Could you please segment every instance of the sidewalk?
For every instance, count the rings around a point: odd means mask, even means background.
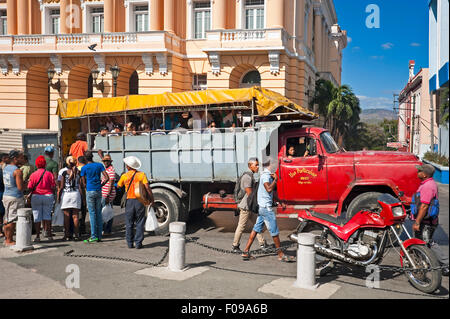
[[[275,299],[296,298],[303,299],[309,297],[339,299],[448,299],[449,289],[449,277],[443,277],[441,290],[435,295],[425,295],[411,286],[405,275],[386,271],[380,273],[380,289],[366,288],[366,280],[368,273],[363,269],[338,264],[329,275],[316,279],[321,286],[331,288],[322,295],[311,295],[312,292],[292,293],[292,284],[296,277],[296,263],[279,263],[275,255],[257,255],[256,260],[244,262],[239,255],[226,254],[217,250],[212,250],[190,242],[186,243],[186,263],[190,268],[198,272],[194,276],[180,280],[163,279],[155,275],[155,269],[147,265],[108,259],[80,258],[64,256],[65,252],[73,249],[75,254],[85,254],[108,257],[118,257],[153,263],[159,261],[164,255],[168,246],[168,237],[146,235],[143,250],[128,249],[124,237],[123,214],[116,208],[114,234],[104,239],[103,243],[87,244],[80,242],[47,242],[43,240],[39,245],[43,247],[31,253],[16,254],[5,248],[0,248],[0,281],[1,285],[0,298],[110,298],[133,299],[149,298],[154,299]],[[205,219],[188,224],[186,236],[190,238],[198,238],[198,242],[220,249],[230,250],[237,219],[232,212],[215,212]],[[440,243],[444,249],[448,249],[448,199],[448,188],[439,185],[442,199],[441,226],[438,233]],[[80,289],[65,289],[65,282],[68,275],[65,268],[72,263],[80,268]],[[297,226],[297,220],[279,219],[280,237],[283,246],[292,243],[286,238]],[[397,252],[391,249],[381,265],[399,266],[399,258]],[[241,248],[245,245],[251,229],[249,224],[241,241]],[[167,268],[168,256],[156,270],[161,273]],[[287,254],[296,256],[295,246],[287,250]],[[277,285],[287,292],[285,296],[278,294]],[[269,244],[273,243],[268,233],[263,234]],[[62,238],[62,232],[56,232],[56,239]],[[252,249],[258,249],[258,244],[254,243]]]

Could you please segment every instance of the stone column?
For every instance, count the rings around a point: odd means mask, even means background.
[[[149,11],[150,9],[150,22],[149,20],[150,27],[150,31],[158,31],[163,30],[163,24],[162,22],[164,13],[163,4],[163,0],[150,0]]]
[[[175,33],[175,0],[164,0],[164,31]]]
[[[226,29],[226,17],[227,13],[226,6],[226,0],[213,0],[212,3],[212,28],[213,30],[220,29]]]
[[[16,35],[17,33],[17,7],[16,5],[17,1],[15,0],[7,0],[7,24],[8,34],[12,35]]]
[[[322,65],[322,50],[323,36],[322,25],[323,25],[321,12],[320,9],[314,8],[314,41],[314,47],[315,63],[318,71],[322,71],[321,67]]]
[[[266,0],[267,4],[265,10],[266,10],[265,15],[267,20],[266,24],[267,28],[284,28],[284,11],[285,7],[284,4],[284,0]]]
[[[17,20],[17,34],[22,35],[29,34],[28,17],[28,0],[17,0],[17,16],[21,18]]]
[[[104,0],[104,32],[107,33],[111,33],[115,31],[114,28],[114,0]]]
[[[70,0],[60,0],[60,32],[61,34],[65,34],[69,33],[70,28],[69,21],[70,23],[69,16],[70,15],[67,11],[68,7],[70,4]]]

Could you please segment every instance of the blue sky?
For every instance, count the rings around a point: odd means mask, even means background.
[[[393,104],[393,93],[399,93],[407,83],[409,73],[408,68],[409,60],[415,60],[415,74],[422,68],[428,68],[428,0],[334,0],[339,25],[346,31],[350,41],[347,47],[343,52],[342,77],[342,84],[347,84],[351,86],[354,92],[359,97],[362,109],[377,108],[388,109],[392,110]],[[379,28],[367,28],[366,19],[373,11],[366,13],[366,7],[371,4],[379,6],[380,18]]]

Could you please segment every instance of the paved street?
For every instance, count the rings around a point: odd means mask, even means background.
[[[0,299],[15,298],[118,298],[131,299],[140,298],[185,299],[223,298],[238,299],[279,299],[284,297],[278,294],[265,292],[267,287],[283,280],[292,281],[296,279],[296,263],[279,263],[274,255],[258,255],[256,260],[245,262],[237,255],[226,254],[191,243],[186,244],[186,262],[191,269],[203,270],[191,278],[183,280],[173,280],[163,279],[151,275],[152,267],[146,265],[114,260],[69,257],[62,255],[71,249],[77,254],[84,254],[128,258],[140,261],[157,262],[164,254],[168,245],[168,237],[154,236],[147,235],[142,250],[131,250],[127,248],[124,238],[123,214],[116,207],[115,230],[113,237],[105,238],[103,243],[86,245],[82,242],[63,242],[56,240],[50,243],[43,241],[35,251],[21,254],[15,253],[6,248],[0,248]],[[372,289],[366,287],[366,272],[362,269],[338,265],[329,275],[317,279],[321,286],[333,286],[336,291],[324,298],[339,299],[448,299],[449,289],[449,278],[444,276],[441,289],[435,295],[425,295],[411,286],[404,275],[385,271],[381,272],[380,288]],[[187,237],[198,238],[199,242],[216,248],[230,249],[237,217],[232,213],[217,212],[204,219],[188,224]],[[439,185],[441,200],[441,225],[436,234],[437,241],[448,251],[449,215],[448,203],[449,189],[447,185]],[[70,274],[65,268],[73,264],[78,265],[80,272],[80,288],[66,289],[66,280]],[[296,220],[279,219],[282,243],[286,245],[290,243],[286,237],[298,225]],[[397,252],[391,249],[382,265],[400,266]],[[169,258],[165,258],[158,270],[165,270]],[[241,248],[245,245],[248,235],[246,231],[241,241]],[[288,248],[288,254],[295,255],[295,247]],[[57,232],[56,238],[62,238],[62,232]],[[305,294],[295,295],[307,298],[309,294]],[[286,290],[293,289],[289,285],[285,285]],[[265,233],[268,243],[272,242]],[[258,247],[254,243],[253,250]],[[247,231],[251,230],[249,225]]]

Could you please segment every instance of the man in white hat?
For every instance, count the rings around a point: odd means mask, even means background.
[[[134,248],[138,249],[142,248],[142,244],[144,237],[144,232],[146,216],[146,207],[136,198],[135,191],[135,186],[137,182],[142,182],[150,198],[150,205],[153,205],[154,200],[152,192],[149,186],[149,183],[145,173],[137,171],[141,168],[141,161],[136,156],[130,156],[123,159],[123,160],[126,165],[128,172],[122,175],[118,183],[118,187],[125,187],[127,201],[126,202],[125,210],[126,220],[126,239],[129,248]],[[134,232],[134,225],[136,225],[136,232]]]

